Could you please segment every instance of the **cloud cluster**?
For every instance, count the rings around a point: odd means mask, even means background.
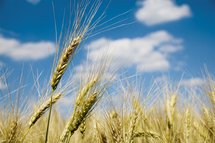
[[[165,23],[173,21],[176,21],[186,17],[190,17],[191,16],[191,12],[189,6],[185,4],[180,6],[178,6],[171,0],[145,0],[141,2],[142,7],[141,5],[140,9],[136,12],[136,15],[135,15],[137,19],[138,20],[149,26],[158,24]]]
[[[179,52],[182,48],[182,40],[174,37],[166,31],[158,31],[148,35],[144,37],[133,38],[133,39],[126,38],[114,40],[103,38],[96,40],[87,45],[88,55],[89,61],[93,63],[97,61],[102,61],[107,57],[111,59],[113,64],[119,67],[129,68],[130,67],[135,67],[138,72],[149,72],[162,71],[166,71],[170,69],[170,62],[168,58],[173,54]]]
[[[51,55],[55,52],[55,47],[54,43],[46,41],[34,42],[29,42],[23,43],[19,41],[16,39],[10,38],[6,38],[0,35],[0,55],[2,55],[10,58],[16,61],[25,60],[37,60],[45,58]]]

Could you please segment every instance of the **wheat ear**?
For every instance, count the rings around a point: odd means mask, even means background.
[[[147,132],[134,132],[133,135],[134,138],[139,137],[149,137],[156,138],[160,138],[160,135],[154,132],[150,131],[145,131]]]
[[[82,38],[82,36],[76,36],[78,37],[74,38],[67,48],[65,49],[64,50],[62,53],[58,63],[51,80],[51,83],[50,83],[53,90],[55,90],[62,77],[62,76],[64,73],[66,69],[67,68],[71,58],[75,51],[77,47],[81,42]]]
[[[76,107],[80,106],[81,102],[84,101],[85,96],[86,96],[90,89],[92,89],[94,86],[95,88],[95,86],[99,79],[99,76],[96,76],[90,80],[86,85],[85,87],[80,90],[82,91],[80,91],[78,96],[77,97],[75,105],[76,103]]]
[[[17,121],[12,121],[11,128],[10,126],[10,131],[7,143],[11,143],[16,142],[15,140],[17,132],[18,125]]]
[[[110,113],[110,117],[108,119],[110,131],[112,138],[112,139],[114,143],[121,143],[123,142],[122,131],[122,125],[120,117],[116,111],[114,111]]]
[[[168,129],[167,132],[167,139],[169,142],[172,141],[173,137],[174,139],[174,126],[175,116],[176,102],[177,98],[176,94],[171,95],[168,99],[167,97],[166,104],[166,113],[167,129]]]
[[[175,115],[175,111],[176,101],[177,97],[176,94],[173,94],[170,99],[167,99],[166,107],[167,121],[169,130],[170,129],[172,129]]]
[[[38,120],[46,111],[49,107],[50,109],[51,103],[52,105],[56,103],[58,99],[61,99],[59,98],[63,95],[60,93],[58,93],[54,95],[52,99],[53,100],[49,99],[42,104],[32,116],[30,119],[29,124],[29,128],[31,128]]]
[[[64,130],[60,138],[60,143],[64,143],[67,139],[69,136],[73,135],[76,130],[77,130],[80,125],[90,112],[93,106],[98,100],[99,94],[100,93],[97,92],[93,93],[93,94],[89,96],[89,98],[84,101],[83,101],[81,106],[79,106],[78,110],[75,111],[71,117]]]
[[[207,130],[209,135],[212,141],[213,139],[214,141],[215,131],[214,133],[215,129],[215,123],[213,117],[212,115],[211,117],[212,112],[211,114],[210,110],[205,107],[203,107],[203,115],[204,125]]]
[[[187,143],[191,142],[188,140],[190,140],[191,126],[191,116],[190,109],[187,109],[185,113],[185,123],[184,121],[185,127],[185,131],[184,129],[186,142]]]
[[[135,129],[138,116],[138,112],[135,110],[131,118],[130,129],[129,127],[128,138],[128,143],[133,143],[134,139],[134,129]]]

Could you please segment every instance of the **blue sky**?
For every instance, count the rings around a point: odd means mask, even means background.
[[[125,24],[132,21],[134,23],[105,32],[88,39],[84,43],[75,59],[73,68],[77,71],[83,67],[87,51],[90,62],[95,62],[96,58],[105,53],[108,47],[114,63],[119,66],[125,71],[131,74],[141,74],[145,79],[153,77],[158,79],[162,76],[169,76],[174,79],[178,79],[185,73],[184,84],[202,84],[201,74],[205,64],[211,73],[215,72],[215,25],[215,4],[214,0],[193,0],[189,1],[183,0],[148,0],[144,1],[140,0],[112,0],[107,10],[105,19],[107,20],[126,11],[131,10],[130,12],[120,17],[120,19],[129,19],[123,23]],[[70,0],[21,0],[17,1],[11,0],[0,0],[0,66],[2,70],[8,69],[11,74],[9,78],[11,82],[18,79],[23,68],[25,78],[31,79],[32,73],[30,67],[33,67],[34,72],[43,73],[42,80],[49,76],[54,55],[55,33],[54,26],[52,2],[54,3],[56,18],[58,30],[61,26],[63,17],[65,11],[65,17],[68,17],[68,13]],[[4,89],[4,83],[0,80],[0,88]],[[104,0],[105,3],[102,8],[104,8],[108,0]]]

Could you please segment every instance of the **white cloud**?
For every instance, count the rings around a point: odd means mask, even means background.
[[[111,80],[116,79],[116,75],[114,75],[114,71],[112,71],[111,67],[106,64],[101,62],[102,61],[94,61],[93,63],[89,63],[85,62],[79,65],[74,67],[74,75],[73,73],[72,78],[74,82],[78,82],[82,81],[83,82],[84,80],[88,80],[88,78],[90,78],[96,74],[97,74],[101,73],[102,75],[102,80],[106,80],[110,81]],[[105,65],[105,67],[101,67],[103,66]],[[103,71],[105,72],[100,72]]]
[[[46,41],[34,42],[29,42],[23,43],[19,41],[16,39],[8,38],[4,38],[4,37],[0,35],[0,55],[3,55],[8,57],[12,59],[17,61],[24,60],[37,60],[45,58],[51,55],[55,52],[55,47],[54,43]]]
[[[177,46],[177,47],[173,45],[163,45],[162,47],[161,45],[160,51],[167,54],[175,53],[182,50],[183,48],[184,47]]]
[[[174,37],[165,31],[157,31],[146,36],[132,39],[126,38],[114,40],[103,38],[99,39],[88,44],[88,52],[89,50],[88,57],[90,62],[95,62],[99,60],[104,60],[104,58],[108,57],[112,60],[112,64],[118,67],[125,67],[123,68],[135,67],[138,72],[149,72],[162,71],[166,71],[170,69],[171,65],[170,60],[169,62],[168,57],[182,49],[182,40]],[[163,48],[165,47],[170,47],[172,48]]]
[[[171,0],[144,0],[143,2],[142,0],[142,5],[140,9],[136,12],[136,19],[144,23],[149,26],[163,23],[180,20],[180,19],[191,16],[191,12],[189,6],[185,4],[180,6],[178,6]]]
[[[35,5],[39,3],[41,0],[25,0],[28,2]]]
[[[185,79],[181,81],[181,85],[187,87],[195,87],[202,86],[204,84],[204,80],[201,78],[197,77],[195,78]]]

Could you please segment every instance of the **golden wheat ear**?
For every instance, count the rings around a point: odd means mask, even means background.
[[[50,109],[51,103],[52,105],[54,104],[59,100],[62,95],[61,93],[58,93],[54,95],[52,99],[53,100],[49,99],[42,104],[34,113],[31,117],[29,123],[29,128],[31,128],[40,118],[43,114],[45,114],[46,111],[49,107]]]
[[[102,18],[103,14],[96,19],[94,20],[95,17],[102,3],[102,0],[96,0],[92,2],[88,0],[80,0],[77,4],[76,12],[74,14],[74,21],[71,22],[72,27],[69,27],[67,31],[70,31],[64,36],[66,37],[64,42],[63,43],[63,50],[56,65],[54,71],[53,69],[53,74],[51,78],[50,84],[52,88],[53,92],[56,89],[64,73],[72,59],[72,58],[77,50],[78,46],[82,43],[83,40],[87,39],[92,32],[95,28]]]
[[[78,128],[87,116],[91,111],[93,106],[95,105],[98,100],[99,96],[99,93],[98,92],[94,92],[94,93],[90,95],[88,99],[86,99],[83,103],[82,101],[82,106],[80,106],[78,110],[74,111],[74,112],[72,116],[66,126],[60,138],[60,143],[64,143],[70,136],[74,134],[74,133]]]
[[[50,83],[53,90],[54,90],[58,87],[57,86],[61,79],[63,74],[64,74],[65,71],[68,66],[71,56],[73,55],[77,47],[81,42],[82,39],[81,36],[79,36],[73,40],[72,41],[70,45],[63,51],[58,63],[51,80],[51,83]]]

